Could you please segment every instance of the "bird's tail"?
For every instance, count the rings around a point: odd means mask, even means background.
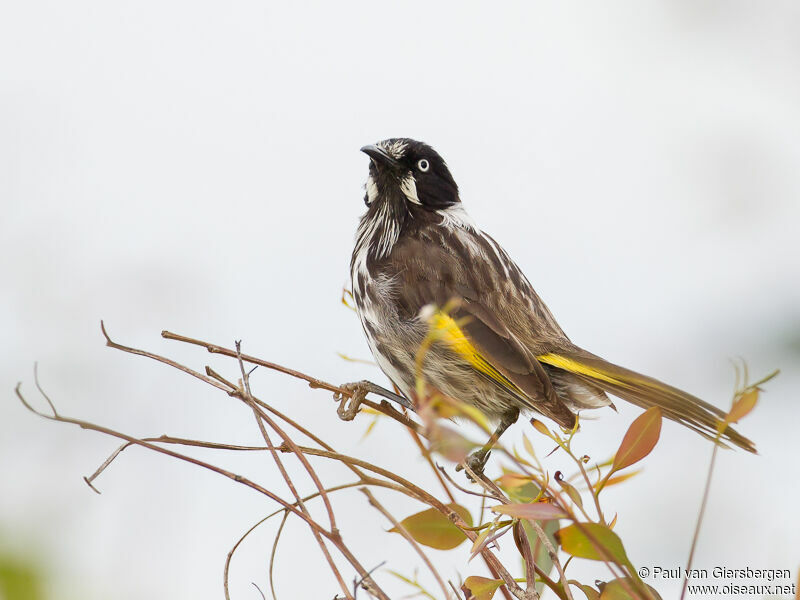
[[[716,437],[718,424],[727,415],[724,411],[690,394],[655,379],[615,365],[578,348],[544,354],[537,357],[539,361],[571,373],[586,382],[596,385],[605,391],[645,409],[655,406],[660,408],[664,416],[685,426],[712,440]],[[755,444],[730,427],[726,427],[722,439],[750,452],[756,453]]]

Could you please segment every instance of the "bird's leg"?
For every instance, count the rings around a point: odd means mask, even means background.
[[[487,443],[480,449],[470,454],[465,461],[466,465],[477,475],[482,475],[487,461],[493,447],[498,441],[501,436],[510,426],[516,422],[519,416],[519,409],[513,408],[503,415],[497,427],[490,437]],[[456,466],[457,471],[463,470],[463,465]]]
[[[393,401],[410,410],[414,410],[413,404],[407,399],[378,385],[366,380],[357,382],[344,384],[339,387],[352,393],[351,394],[349,403],[342,394],[334,393],[334,398],[340,402],[337,408],[337,413],[342,420],[349,421],[354,419],[359,410],[360,405],[368,393],[373,393]]]

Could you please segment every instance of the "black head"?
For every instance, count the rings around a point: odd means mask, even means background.
[[[391,138],[360,149],[370,157],[369,174],[366,189],[365,202],[368,206],[383,198],[402,195],[406,202],[431,210],[436,210],[449,207],[459,202],[458,188],[445,162],[437,152],[427,144],[406,138]]]

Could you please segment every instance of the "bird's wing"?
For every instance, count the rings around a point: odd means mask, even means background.
[[[538,361],[571,373],[581,380],[599,387],[605,391],[643,408],[657,407],[661,409],[663,416],[680,423],[707,438],[713,440],[717,437],[718,427],[725,416],[724,411],[690,394],[656,379],[616,365],[573,345],[564,345],[545,354],[537,356]],[[726,427],[721,438],[749,452],[756,452],[754,443],[731,427]]]
[[[493,265],[474,256],[473,260],[465,259],[474,248],[469,247],[470,241],[456,236],[452,239],[430,239],[436,232],[416,237],[406,237],[396,245],[392,252],[386,274],[396,279],[396,302],[403,318],[416,319],[423,308],[430,305],[435,311],[428,316],[431,327],[438,332],[438,338],[469,362],[476,371],[513,395],[523,404],[549,417],[564,427],[571,428],[575,423],[575,415],[559,398],[544,368],[527,346],[518,339],[503,316],[495,288],[503,272],[496,272]],[[513,301],[505,307],[524,316],[524,308]]]
[[[466,339],[473,345],[480,357],[492,365],[536,404],[535,408],[562,424],[575,421],[572,413],[553,391],[553,383],[547,373],[557,379],[566,377],[612,394],[644,408],[658,406],[665,417],[680,423],[708,438],[716,437],[719,420],[724,417],[723,411],[696,397],[655,379],[615,365],[580,348],[571,342],[520,270],[500,246],[484,233],[461,227],[447,227],[439,224],[423,228],[398,255],[409,268],[405,288],[410,290],[416,310],[429,302],[441,307],[455,298],[457,306],[451,315]],[[723,439],[751,452],[755,451],[754,443],[728,426],[722,435]],[[449,326],[445,319],[440,324]]]

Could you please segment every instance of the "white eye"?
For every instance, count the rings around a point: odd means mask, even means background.
[[[417,166],[421,172],[426,172],[428,171],[430,166],[428,160],[426,159],[422,159],[418,161]]]

